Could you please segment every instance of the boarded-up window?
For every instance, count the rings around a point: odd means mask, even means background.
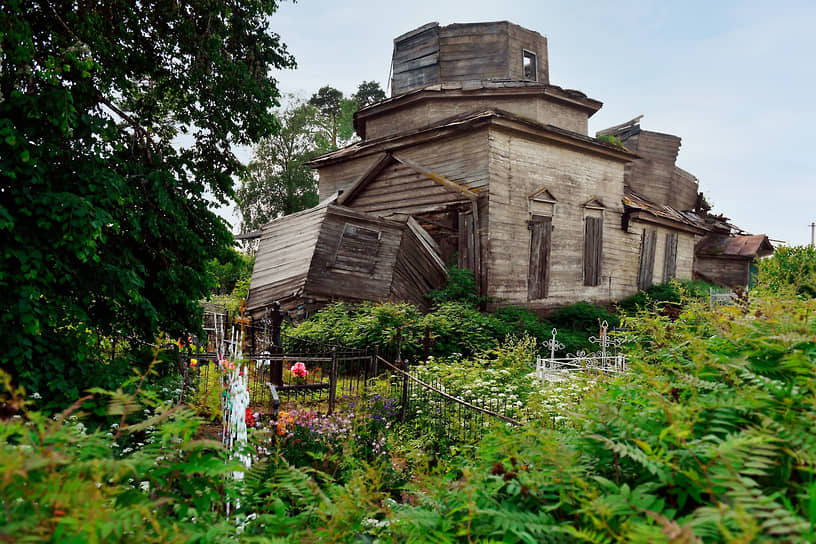
[[[335,269],[358,273],[370,274],[374,270],[376,263],[376,257],[379,249],[381,233],[375,230],[346,223],[336,252],[333,265]]]
[[[653,272],[655,257],[655,251],[657,239],[657,231],[649,229],[644,229],[642,239],[639,271],[638,280],[638,289],[645,289],[652,285],[653,279]]]
[[[534,215],[530,223],[531,236],[530,257],[528,273],[528,300],[541,299],[547,297],[549,284],[551,243],[552,217],[538,216]]]
[[[475,240],[476,233],[474,222],[474,215],[470,212],[460,212],[458,218],[458,227],[459,231],[458,244],[458,266],[476,272],[476,263]]]
[[[664,283],[669,281],[676,277],[677,250],[678,244],[678,233],[674,232],[670,232],[666,234],[665,262],[664,267]]]
[[[584,254],[583,265],[584,286],[596,286],[600,284],[601,276],[602,250],[602,217],[588,216],[585,219]]]

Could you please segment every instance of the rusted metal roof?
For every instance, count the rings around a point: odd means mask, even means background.
[[[774,249],[767,236],[762,234],[758,235],[746,235],[730,237],[715,235],[711,235],[706,237],[698,243],[695,252],[697,255],[714,257],[718,256],[727,257],[739,257],[751,259],[768,255],[773,253]]]

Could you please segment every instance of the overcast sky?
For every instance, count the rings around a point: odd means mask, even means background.
[[[796,245],[810,243],[810,223],[816,221],[815,116],[812,100],[816,84],[816,1],[664,1],[434,0],[416,0],[400,2],[353,0],[302,0],[297,3],[285,2],[273,17],[272,26],[297,60],[298,68],[277,74],[280,90],[308,96],[327,83],[350,95],[362,80],[376,80],[386,89],[394,37],[432,21],[443,24],[508,20],[548,37],[550,83],[581,91],[605,104],[590,120],[590,134],[642,114],[641,128],[678,135],[683,139],[677,164],[697,177],[715,213],[723,213],[744,230]]]

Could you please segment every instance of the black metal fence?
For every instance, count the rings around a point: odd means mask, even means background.
[[[182,348],[180,366],[183,370],[187,394],[201,399],[223,390],[224,371],[219,366],[219,357],[223,357],[230,340],[242,341],[242,360],[230,363],[241,364],[248,377],[251,409],[272,415],[275,392],[283,404],[312,407],[330,414],[344,398],[364,400],[373,384],[372,379],[387,380],[386,395],[394,400],[393,423],[416,435],[453,443],[478,441],[493,424],[519,425],[530,417],[525,410],[509,405],[506,399],[490,398],[467,402],[440,382],[417,376],[407,371],[400,359],[398,344],[392,353],[379,353],[377,349],[355,349],[284,335],[276,339],[267,321],[238,324],[225,313],[208,312],[205,316],[204,328],[207,334],[205,338],[190,338],[188,345]],[[293,367],[300,362],[308,374],[293,372]]]
[[[251,406],[254,411],[271,413],[272,394],[268,384],[274,384],[281,402],[320,407],[331,414],[339,398],[360,396],[364,391],[370,378],[378,373],[377,350],[355,349],[316,342],[310,340],[283,335],[279,336],[280,345],[276,345],[272,330],[266,322],[238,325],[226,315],[208,312],[205,316],[204,326],[206,338],[191,337],[181,351],[182,361],[181,366],[185,375],[185,389],[205,399],[213,388],[223,389],[223,366],[219,364],[219,359],[227,359],[230,364],[240,365],[247,374]],[[234,342],[240,342],[241,361],[230,361],[225,352],[232,352]],[[293,372],[293,367],[301,362],[303,371]]]
[[[421,377],[403,369],[399,365],[380,359],[382,365],[390,370],[389,385],[389,397],[396,399],[396,417],[399,423],[416,436],[423,436],[454,443],[473,442],[480,440],[488,429],[495,424],[518,426],[528,419],[529,415],[526,410],[517,408],[504,399],[498,398],[482,399],[476,402],[463,400],[458,391],[452,390],[442,382]]]

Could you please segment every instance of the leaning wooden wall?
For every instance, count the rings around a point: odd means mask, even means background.
[[[407,225],[403,233],[401,248],[394,269],[390,299],[397,301],[408,301],[423,309],[428,309],[431,300],[425,296],[431,291],[440,287],[444,284],[446,277],[444,268],[428,254],[428,250]]]
[[[315,249],[304,291],[304,297],[313,298],[384,301],[389,299],[393,272],[402,237],[402,226],[397,223],[365,217],[337,206],[329,206]],[[344,234],[350,227],[378,232],[380,236],[378,243],[365,246],[353,239],[343,240]]]
[[[489,294],[504,303],[515,304],[529,303],[533,309],[564,305],[580,300],[601,301],[623,298],[636,292],[640,236],[621,230],[623,182],[623,163],[572,148],[532,139],[505,130],[495,129],[490,132],[490,172],[488,242],[486,250]],[[552,218],[550,282],[547,298],[538,300],[528,300],[528,267],[530,260],[529,197],[545,186],[557,200]],[[600,212],[585,209],[584,204],[593,199],[603,203],[603,241],[600,285],[585,287],[583,278],[584,218]]]
[[[303,291],[312,258],[314,246],[320,234],[321,227],[326,213],[326,206],[314,208],[276,219],[263,227],[259,246],[254,265],[248,297],[247,306],[253,316],[263,313],[264,308],[276,300],[285,305],[290,300],[295,300]]]

